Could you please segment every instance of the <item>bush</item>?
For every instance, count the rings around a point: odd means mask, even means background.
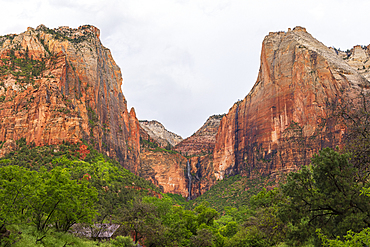
[[[117,236],[116,239],[112,240],[111,242],[113,247],[134,247],[135,245],[135,244],[130,236]]]

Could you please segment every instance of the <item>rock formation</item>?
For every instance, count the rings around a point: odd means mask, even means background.
[[[140,169],[138,175],[152,182],[156,185],[165,193],[171,193],[180,194],[184,197],[188,197],[188,192],[187,188],[188,184],[188,180],[185,175],[186,171],[186,165],[187,159],[179,154],[162,151],[152,151],[148,150],[140,153],[141,163]]]
[[[174,151],[175,150],[186,156],[203,155],[213,153],[214,145],[215,147],[216,137],[215,139],[222,117],[225,115],[214,115],[209,117],[202,127],[191,136],[182,141],[174,147]]]
[[[186,176],[186,167],[187,159],[181,155],[173,151],[162,148],[160,143],[155,140],[156,134],[153,138],[144,128],[140,128],[140,141],[141,145],[140,150],[140,157],[141,163],[137,173],[144,178],[151,181],[160,188],[163,192],[180,194],[185,197],[188,197],[187,184],[188,186],[188,180]],[[163,125],[161,125],[164,129]]]
[[[180,136],[167,130],[160,122],[154,120],[150,121],[144,120],[140,120],[139,122],[141,127],[149,134],[151,138],[152,138],[158,143],[159,143],[162,148],[166,148],[169,144],[172,148],[174,146],[183,140],[184,139]]]
[[[370,68],[370,46],[357,46],[345,52],[325,46],[300,27],[284,32],[269,33],[262,43],[261,64],[257,80],[250,93],[241,101],[236,102],[225,116],[213,116],[192,136],[182,141],[181,137],[169,132],[157,121],[144,121],[139,124],[134,109],[128,112],[126,100],[121,91],[122,78],[120,69],[115,63],[109,50],[100,43],[98,29],[88,25],[73,29],[66,27],[51,29],[41,25],[35,29],[29,28],[23,34],[0,36],[0,139],[0,156],[16,148],[15,141],[22,138],[37,145],[58,144],[64,141],[73,142],[88,141],[103,153],[116,158],[127,168],[157,185],[165,192],[177,193],[192,198],[200,195],[206,191],[219,179],[235,174],[251,177],[269,175],[274,178],[308,164],[311,156],[323,147],[340,145],[346,127],[329,119],[332,104],[341,96],[351,97],[364,88],[369,88]],[[167,148],[174,145],[178,153]],[[81,154],[87,150],[81,149]]]
[[[52,144],[58,144],[64,141],[73,142],[78,142],[82,139],[89,141],[99,150],[109,156],[116,157],[124,166],[136,173],[139,165],[139,124],[136,118],[134,108],[128,113],[126,100],[121,90],[122,78],[120,69],[115,63],[109,50],[102,45],[99,38],[100,32],[97,28],[88,25],[73,29],[66,27],[50,29],[40,24],[36,29],[28,28],[26,32],[16,35],[0,36],[0,141],[17,140],[24,137],[27,142],[33,142],[37,145]]]
[[[334,147],[340,143],[345,128],[336,122],[324,122],[330,114],[330,104],[343,94],[352,95],[362,88],[368,86],[368,81],[359,71],[350,66],[352,61],[362,63],[367,66],[365,59],[368,55],[361,47],[355,47],[353,55],[347,60],[312,37],[304,28],[297,27],[287,32],[270,33],[263,41],[261,56],[261,64],[257,80],[250,93],[241,101],[235,103],[226,116],[222,119],[216,139],[213,166],[216,179],[223,179],[226,175],[240,173],[248,176],[265,175],[270,175],[274,176],[294,170],[310,162],[310,157],[320,149],[327,146]]]

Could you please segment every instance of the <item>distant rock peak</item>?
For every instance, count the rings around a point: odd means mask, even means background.
[[[169,143],[172,147],[174,146],[183,140],[183,138],[179,135],[167,130],[161,123],[155,120],[147,121],[149,120],[140,120],[139,122],[141,127],[149,134],[149,136],[159,143],[162,147],[166,148]]]
[[[174,150],[175,150],[186,156],[199,155],[203,155],[213,153],[214,146],[216,141],[216,136],[221,120],[226,114],[220,114],[218,115],[214,115],[210,116],[202,126],[191,136],[187,138],[175,146]]]

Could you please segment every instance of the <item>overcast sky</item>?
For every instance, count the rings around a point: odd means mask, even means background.
[[[138,119],[158,120],[169,130],[178,134],[185,138],[195,132],[206,120],[210,115],[226,113],[234,102],[245,97],[255,82],[258,74],[261,45],[265,35],[272,31],[287,31],[288,27],[302,26],[317,39],[328,46],[333,46],[345,50],[358,44],[367,46],[370,42],[369,22],[370,1],[342,0],[322,1],[276,0],[153,0],[23,0],[0,0],[0,35],[24,32],[28,26],[36,28],[41,23],[50,28],[65,26],[76,28],[81,25],[90,24],[100,28],[102,44],[110,49],[116,62],[120,66],[124,79],[122,89],[130,108],[135,107]]]

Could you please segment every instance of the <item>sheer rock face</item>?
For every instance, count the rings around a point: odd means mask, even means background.
[[[161,192],[179,194],[185,197],[188,197],[188,180],[186,176],[187,163],[187,159],[181,155],[176,153],[163,151],[154,151],[143,142],[140,148],[140,159],[141,163],[138,169],[138,175],[150,181],[157,186],[163,191]],[[158,142],[149,135],[145,129],[140,127],[140,138],[149,142],[154,143],[160,146]]]
[[[187,156],[206,154],[213,153],[214,145],[215,147],[216,137],[215,139],[222,117],[225,115],[213,115],[207,119],[207,120],[200,129],[191,136],[182,141],[174,147],[174,151],[175,150]]]
[[[26,137],[27,142],[33,142],[37,145],[52,144],[58,144],[64,141],[73,142],[78,142],[82,139],[90,141],[100,151],[116,158],[133,172],[137,172],[140,148],[139,141],[139,124],[133,109],[128,113],[126,100],[121,91],[122,79],[120,68],[116,64],[109,50],[102,45],[99,38],[101,32],[93,26],[82,26],[77,29],[62,27],[55,29],[49,29],[42,25],[35,29],[30,28],[25,32],[18,35],[8,35],[0,37],[0,108],[0,141],[15,140]]]
[[[165,148],[169,145],[174,146],[183,140],[184,139],[180,136],[167,130],[162,124],[155,120],[149,121],[143,120],[145,121],[140,121],[140,125],[150,136],[152,138],[158,143],[159,143],[161,147]]]
[[[191,200],[201,195],[210,189],[214,185],[216,181],[215,177],[213,173],[213,156],[210,154],[208,155],[189,157],[190,171],[192,177],[191,182]],[[187,183],[189,180],[187,177]]]
[[[160,188],[165,193],[171,193],[180,194],[185,197],[188,197],[188,180],[186,176],[186,167],[187,159],[181,155],[172,153],[162,152],[145,151],[140,154],[141,162],[140,170],[138,174],[142,177],[152,182]]]
[[[257,81],[249,94],[242,101],[235,103],[221,122],[216,139],[213,167],[216,179],[223,179],[226,175],[238,173],[251,176],[259,174],[277,176],[282,173],[297,169],[301,166],[309,163],[311,156],[323,147],[334,147],[339,144],[345,130],[343,126],[329,121],[323,129],[321,125],[322,121],[330,114],[329,105],[339,95],[347,92],[349,96],[369,82],[332,49],[330,49],[312,37],[304,28],[296,27],[295,29],[284,32],[270,33],[263,41],[261,57],[261,65]],[[356,49],[353,60],[363,59],[367,54],[357,54]]]

